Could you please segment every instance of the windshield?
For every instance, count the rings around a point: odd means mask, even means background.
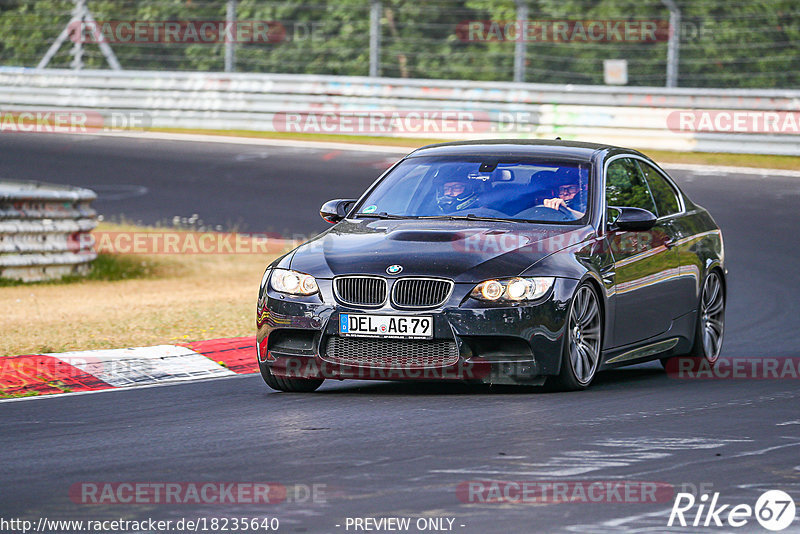
[[[496,219],[561,223],[577,223],[586,219],[590,163],[586,163],[475,157],[410,157],[392,170],[358,206],[356,218],[457,218]]]

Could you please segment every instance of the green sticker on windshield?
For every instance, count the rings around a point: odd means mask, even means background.
[[[363,213],[369,214],[374,212],[377,211],[377,206],[375,205],[371,205],[369,206],[368,206],[363,209]]]

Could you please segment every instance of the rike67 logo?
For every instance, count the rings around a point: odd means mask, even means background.
[[[670,515],[667,526],[716,527],[730,527],[739,528],[747,525],[754,518],[762,527],[771,531],[781,531],[789,527],[795,518],[795,504],[791,496],[782,490],[769,490],[762,494],[757,500],[754,507],[743,503],[734,505],[718,503],[720,494],[716,492],[709,498],[709,494],[703,494],[698,499],[690,493],[677,493]]]

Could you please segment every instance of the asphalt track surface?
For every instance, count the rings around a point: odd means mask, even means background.
[[[282,532],[344,532],[347,517],[453,517],[453,532],[664,532],[673,500],[653,503],[463,503],[455,489],[469,480],[544,481],[655,481],[691,491],[720,492],[720,504],[751,504],[767,489],[781,489],[800,497],[800,392],[798,380],[680,380],[667,377],[656,363],[601,373],[590,391],[565,394],[456,385],[385,382],[328,382],[315,394],[271,393],[256,375],[178,385],[0,403],[0,517],[78,519],[216,517],[278,517]],[[93,186],[101,194],[95,206],[104,214],[151,222],[197,213],[210,224],[236,224],[253,231],[311,232],[324,227],[315,213],[323,200],[356,195],[397,155],[358,152],[134,140],[3,134],[0,138],[0,176]],[[797,266],[800,184],[798,178],[675,171],[671,173],[694,200],[708,208],[723,229],[730,273],[724,357],[800,357],[800,290]],[[272,481],[295,489],[322,483],[325,495],[316,502],[287,502],[269,505],[80,505],[69,500],[69,486],[81,481],[137,482]],[[767,532],[752,518],[744,528],[675,528],[675,532]],[[800,532],[798,520],[784,532]]]

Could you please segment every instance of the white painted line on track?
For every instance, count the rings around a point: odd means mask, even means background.
[[[118,137],[135,138],[149,140],[166,140],[265,146],[274,146],[290,148],[307,148],[399,154],[404,155],[410,153],[414,148],[385,145],[374,145],[351,143],[262,138],[252,137],[241,137],[201,134],[185,134],[162,132],[112,132],[114,133],[70,134],[74,135],[91,135],[99,137]],[[742,174],[766,176],[800,177],[800,170],[778,169],[732,166],[677,163],[665,163],[661,165],[666,169],[684,170],[702,174]]]
[[[772,177],[776,176],[787,177],[800,177],[800,170],[776,169],[769,169],[748,167],[728,166],[704,165],[696,164],[664,163],[661,166],[668,170],[684,170],[692,172],[696,174],[710,175],[725,174],[739,174],[756,175],[766,177]]]
[[[6,399],[0,399],[0,404],[4,403],[15,402],[30,401],[48,399],[63,399],[76,396],[100,394],[104,393],[130,391],[144,389],[195,384],[199,382],[222,380],[236,378],[252,377],[256,374],[234,374],[230,375],[211,377],[188,381],[175,381],[146,384],[141,384],[133,386],[120,388],[111,388],[99,390],[80,391],[65,393],[48,394]],[[263,391],[267,393],[272,393],[268,390]]]
[[[69,134],[73,135],[92,135],[98,137],[119,137],[149,140],[165,140],[212,143],[265,146],[275,146],[289,148],[304,148],[366,152],[406,154],[414,150],[414,148],[382,145],[372,145],[336,142],[291,140],[253,137],[243,137],[201,134],[184,134],[161,132],[113,132],[115,133]]]

